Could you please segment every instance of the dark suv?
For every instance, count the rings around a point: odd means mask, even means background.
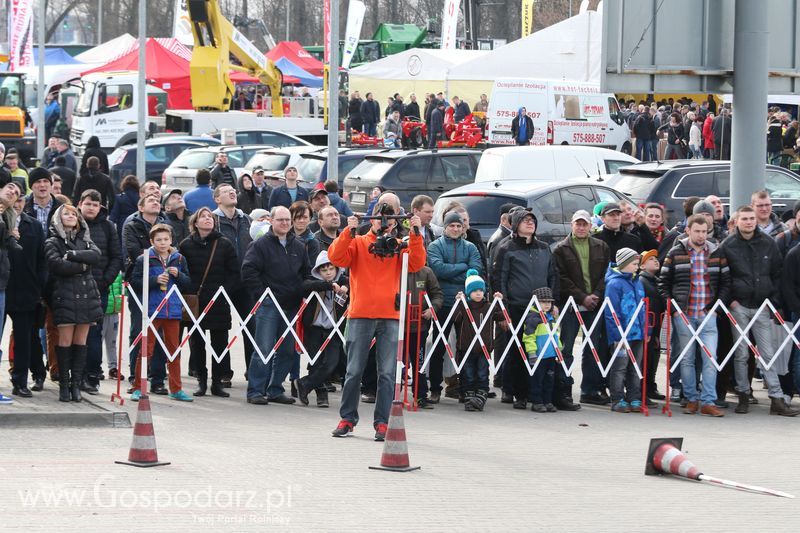
[[[618,173],[608,180],[606,184],[628,195],[639,205],[651,202],[659,203],[665,206],[668,226],[672,226],[684,218],[682,203],[687,197],[694,196],[705,197],[712,194],[718,196],[726,206],[730,202],[730,161],[707,161],[673,160],[660,162],[644,162],[621,168]],[[778,166],[766,165],[766,179],[765,188],[771,195],[775,212],[781,217],[786,211],[791,211],[794,204],[800,197],[800,176]]]
[[[473,183],[481,152],[473,150],[459,149],[437,150],[393,151],[368,156],[344,178],[344,193],[354,211],[363,212],[368,205],[372,189],[379,185],[394,192],[398,195],[403,206],[408,207],[413,197],[419,194],[427,194],[435,200],[439,195],[460,186]]]
[[[562,239],[570,232],[571,218],[575,211],[582,209],[592,212],[593,206],[600,202],[626,200],[626,196],[607,186],[585,178],[577,178],[569,180],[550,181],[534,180],[508,180],[493,182],[481,182],[457,188],[441,195],[434,205],[434,215],[431,225],[438,234],[441,229],[443,211],[451,201],[458,201],[466,207],[470,219],[469,223],[470,227],[479,230],[484,241],[488,240],[499,225],[500,209],[503,204],[510,203],[532,208],[538,220],[536,234],[539,239],[551,245]]]

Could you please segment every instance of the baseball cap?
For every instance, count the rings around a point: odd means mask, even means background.
[[[621,213],[622,210],[618,203],[612,202],[608,202],[603,208],[600,215],[604,216],[610,213],[617,212]]]
[[[656,250],[649,250],[647,251],[646,251],[641,255],[640,264],[643,265],[651,258],[658,258],[658,251]]]
[[[590,224],[592,223],[591,217],[589,213],[585,210],[578,210],[572,215],[571,222],[575,222],[578,220],[583,220]]]
[[[264,172],[264,168],[262,166],[258,165],[252,169],[252,171],[253,173]]]

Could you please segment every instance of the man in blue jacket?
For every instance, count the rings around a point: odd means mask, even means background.
[[[444,295],[443,306],[438,314],[439,320],[442,324],[455,304],[456,294],[463,291],[467,270],[474,269],[484,276],[481,259],[477,247],[465,239],[463,221],[460,214],[455,211],[450,211],[444,218],[444,234],[428,246],[428,263],[440,283]],[[446,349],[442,341],[435,348],[430,361],[430,401],[437,404],[440,399],[442,388],[442,369],[444,353]],[[445,328],[445,336],[449,336],[452,322]]]
[[[306,189],[298,186],[298,181],[299,177],[297,169],[293,166],[289,166],[284,170],[285,184],[274,189],[271,193],[268,206],[270,210],[277,206],[282,206],[288,208],[296,201],[301,200],[308,202],[310,200],[309,193]]]
[[[271,227],[267,234],[253,243],[248,249],[242,265],[242,279],[245,286],[252,294],[261,295],[268,287],[272,292],[272,296],[264,300],[255,315],[256,327],[256,342],[265,359],[287,327],[278,309],[278,305],[289,321],[296,315],[303,297],[303,281],[312,279],[310,262],[304,245],[291,232],[291,215],[287,208],[278,205],[271,212]],[[290,370],[295,358],[294,339],[290,333],[281,343],[272,357],[267,363],[255,352],[251,358],[248,373],[247,403],[266,406],[270,401],[283,404],[294,404],[294,398],[286,395],[282,384]]]

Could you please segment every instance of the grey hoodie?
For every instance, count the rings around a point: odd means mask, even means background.
[[[332,264],[328,256],[327,251],[321,251],[318,255],[314,266],[311,273],[314,278],[324,281],[319,271],[321,266],[328,263]],[[331,330],[334,326],[327,314],[319,309],[313,320],[312,325]],[[327,290],[323,292],[319,292],[325,306],[330,314],[334,317],[334,299],[335,293],[331,290]],[[338,282],[342,276],[343,270],[337,266],[337,271],[336,275],[331,283]]]

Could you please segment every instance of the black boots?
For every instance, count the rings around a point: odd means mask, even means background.
[[[211,394],[214,396],[226,398],[230,397],[230,394],[224,390],[226,388],[224,382],[221,380],[212,380],[211,389]]]
[[[770,415],[775,415],[791,417],[797,416],[800,412],[799,410],[793,409],[787,404],[783,398],[779,398],[771,397],[770,400],[771,400]]]
[[[207,375],[202,375],[198,373],[197,378],[198,388],[193,392],[193,396],[197,397],[201,397],[206,395],[207,391]]]
[[[87,358],[87,345],[71,345],[72,354],[70,384],[71,399],[75,402],[82,402],[81,389],[81,385],[84,379],[84,374]]]
[[[737,392],[738,399],[738,403],[734,411],[739,414],[745,414],[749,412],[750,395],[747,393]]]
[[[56,354],[59,371],[59,401],[63,402],[67,402],[71,401],[70,390],[70,370],[72,362],[72,347],[70,346],[66,347],[56,346]]]

